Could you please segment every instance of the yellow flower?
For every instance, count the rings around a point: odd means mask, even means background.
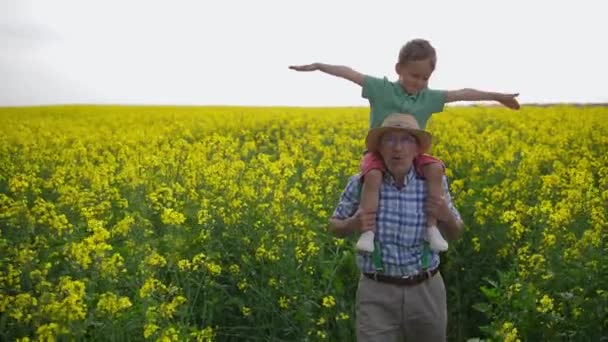
[[[518,337],[518,331],[516,327],[510,322],[505,322],[502,326],[499,332],[498,332],[500,337],[502,337],[504,342],[521,342],[521,341]]]
[[[345,239],[339,238],[335,238],[334,237],[333,242],[336,247],[343,247],[345,244]]]
[[[216,276],[222,273],[222,269],[220,265],[210,261],[205,264],[205,265],[207,269],[211,274],[211,275]]]
[[[106,292],[100,296],[100,298],[97,304],[97,310],[106,314],[110,316],[114,316],[118,314],[122,311],[132,306],[131,300],[127,297],[119,297],[115,294],[110,292]]]
[[[199,253],[193,257],[191,265],[192,266],[192,270],[197,270],[197,269],[205,264],[206,256],[205,254],[201,253]]]
[[[9,312],[10,312],[9,316],[15,319],[24,323],[30,322],[32,318],[32,312],[36,307],[38,303],[37,298],[33,297],[28,293],[21,293],[14,297],[14,302]],[[5,305],[0,305],[1,308]],[[0,298],[2,297],[0,294]]]
[[[157,292],[164,292],[168,289],[167,288],[164,284],[157,279],[151,277],[147,279],[140,289],[139,294],[141,298],[147,298]]]
[[[330,308],[335,306],[336,304],[335,298],[333,296],[329,295],[323,298],[323,302],[322,303],[323,307]]]
[[[50,301],[41,306],[40,310],[42,314],[52,317],[56,320],[66,322],[78,321],[83,319],[86,317],[87,307],[84,302],[85,290],[85,286],[84,282],[77,280],[73,280],[68,276],[64,276],[60,278],[59,283],[56,287],[55,292],[50,295],[53,300]]]
[[[290,299],[284,296],[281,296],[278,301],[279,307],[282,309],[288,309],[290,304]]]
[[[114,253],[109,259],[105,258],[101,261],[100,269],[104,277],[108,279],[116,280],[120,273],[127,272],[124,268],[124,260],[122,256],[118,253]]]
[[[338,320],[348,320],[350,318],[349,315],[343,312],[340,312],[336,318]]]
[[[190,260],[186,259],[183,259],[178,261],[178,268],[182,271],[189,271],[192,267]]]
[[[157,341],[168,342],[176,342],[180,340],[179,335],[176,329],[172,327],[171,327],[161,332],[160,336],[157,340]]]
[[[242,279],[237,285],[238,289],[244,292],[245,292],[248,286],[248,283],[246,279]]]
[[[552,298],[547,295],[544,295],[537,303],[537,311],[542,313],[546,313],[552,310],[554,306]]]
[[[162,213],[161,216],[161,220],[164,224],[173,225],[179,225],[185,222],[186,218],[184,215],[178,212],[171,208],[165,208]]]
[[[151,324],[146,324],[144,328],[144,337],[146,338],[150,338],[155,332],[159,330],[159,326],[155,325],[157,324],[149,323]]]
[[[121,220],[113,227],[111,231],[112,233],[117,235],[118,236],[127,236],[130,230],[131,226],[135,223],[135,219],[131,216],[126,216]]]
[[[556,241],[556,238],[555,234],[554,234],[543,232],[543,242],[547,247],[551,247],[555,245]]]
[[[233,265],[230,265],[229,270],[232,274],[236,275],[239,274],[240,270],[240,269],[239,265],[235,264],[231,264]]]
[[[473,237],[471,241],[472,242],[474,251],[479,253],[481,248],[480,241],[478,237]]]
[[[159,310],[162,316],[169,319],[173,317],[178,306],[187,302],[186,298],[182,296],[176,296],[171,302],[167,303],[162,303]]]
[[[36,331],[36,332],[40,341],[55,341],[59,335],[68,333],[68,330],[64,327],[56,323],[50,323],[39,326]]]
[[[154,249],[147,258],[146,261],[147,264],[154,267],[164,267],[167,263],[165,258],[157,252]]]
[[[195,341],[200,342],[213,342],[215,338],[215,332],[213,328],[211,327],[207,327],[199,331],[194,332],[189,336],[193,337]]]
[[[252,310],[251,309],[251,308],[244,306],[241,309],[242,314],[246,317],[251,315]]]

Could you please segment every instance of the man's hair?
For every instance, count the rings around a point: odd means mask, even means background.
[[[436,65],[437,59],[436,52],[434,48],[429,41],[422,39],[413,39],[406,43],[400,50],[399,54],[398,63],[404,65],[408,62],[415,61],[430,59],[431,65],[434,70]]]

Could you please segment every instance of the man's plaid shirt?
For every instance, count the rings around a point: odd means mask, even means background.
[[[394,276],[405,276],[420,273],[422,269],[422,255],[424,238],[426,230],[426,218],[425,205],[427,190],[426,180],[417,175],[413,166],[406,177],[405,185],[401,190],[396,187],[392,176],[386,172],[381,184],[379,204],[376,221],[376,239],[380,242],[381,255],[385,270],[383,274]],[[350,178],[332,217],[339,219],[346,219],[355,213],[359,204],[360,181],[361,175],[359,174]],[[370,253],[358,252],[357,261],[360,270],[365,273],[374,273],[375,271]],[[453,205],[448,189],[447,180],[444,175],[443,184],[446,200],[450,209],[459,220],[461,215]],[[438,266],[440,262],[439,254],[433,251],[429,266],[432,269]]]

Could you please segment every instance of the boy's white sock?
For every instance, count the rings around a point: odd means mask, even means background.
[[[440,252],[448,250],[448,244],[443,237],[440,232],[438,228],[434,225],[427,228],[427,237],[430,247],[434,251],[438,251]]]
[[[361,251],[368,252],[373,252],[374,248],[374,235],[375,235],[373,231],[364,231],[366,232],[362,233],[356,245],[356,248]]]

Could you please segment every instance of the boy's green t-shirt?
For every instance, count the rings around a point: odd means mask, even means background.
[[[381,78],[365,75],[362,90],[362,96],[370,101],[370,129],[379,127],[387,116],[393,113],[404,113],[411,114],[416,118],[421,129],[425,129],[427,122],[433,113],[437,113],[443,111],[446,98],[445,91],[428,89],[424,89],[416,94],[408,94],[401,86],[398,82],[391,82],[386,77]]]

